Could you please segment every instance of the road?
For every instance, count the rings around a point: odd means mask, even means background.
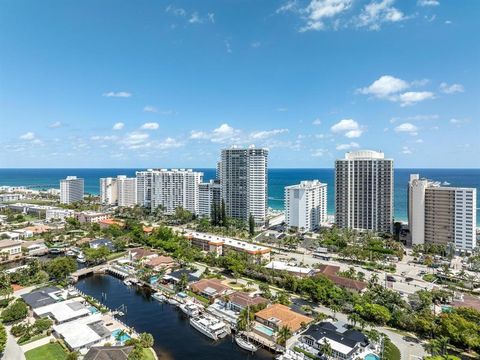
[[[26,359],[24,354],[22,350],[18,344],[17,344],[16,340],[10,333],[10,329],[9,327],[5,330],[7,330],[7,343],[3,355],[2,359],[7,360],[24,360]]]

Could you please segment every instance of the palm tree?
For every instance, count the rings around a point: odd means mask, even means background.
[[[331,346],[328,341],[324,338],[322,342],[319,347],[319,351],[328,359],[329,357],[333,355],[333,350]]]
[[[292,335],[291,329],[286,326],[284,326],[280,328],[277,333],[277,343],[282,346],[285,346],[287,341]]]
[[[123,338],[128,335],[127,334],[126,331],[122,329],[122,330],[119,331],[115,336],[115,340],[118,342],[122,342],[122,338]]]
[[[351,322],[354,327],[356,326],[357,322],[359,322],[361,318],[360,317],[359,315],[355,313],[352,313],[348,315],[347,319]]]
[[[373,287],[374,285],[378,284],[378,282],[379,278],[377,273],[375,273],[371,275],[368,285],[369,287]]]
[[[333,313],[333,319],[336,320],[336,314],[340,309],[341,308],[337,305],[331,305],[331,307],[330,307]]]
[[[448,337],[442,336],[437,339],[437,343],[441,353],[441,355],[446,355],[448,346],[450,341]]]

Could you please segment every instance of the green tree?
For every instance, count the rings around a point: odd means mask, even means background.
[[[187,288],[188,284],[188,275],[184,273],[185,274],[182,274],[177,284],[176,285],[176,291],[183,291]]]
[[[66,279],[67,275],[68,276],[77,269],[77,264],[75,260],[69,257],[57,257],[48,263],[46,267],[47,273],[53,278],[61,281]]]
[[[139,339],[140,343],[143,348],[148,348],[152,347],[154,343],[154,339],[152,335],[149,333],[141,333],[139,337]]]
[[[94,264],[98,264],[102,263],[106,261],[111,252],[109,248],[105,246],[101,246],[97,248],[86,248],[84,251],[85,257],[87,262],[90,263]]]
[[[227,228],[228,224],[226,212],[226,208],[224,200],[222,199],[221,203],[220,214],[220,225]]]
[[[319,347],[319,349],[320,353],[326,357],[327,359],[333,355],[333,350],[329,342],[324,338]]]
[[[285,326],[283,326],[278,330],[277,335],[277,343],[282,346],[285,346],[287,341],[292,335],[292,333],[289,327]]]
[[[252,238],[255,234],[255,221],[254,217],[250,212],[249,219],[249,234]]]
[[[26,318],[28,312],[28,308],[25,302],[21,299],[17,299],[16,301],[5,309],[3,311],[1,315],[3,322],[7,323],[15,321]]]
[[[6,330],[3,324],[0,323],[0,355],[5,349],[5,348],[7,340],[7,335]]]

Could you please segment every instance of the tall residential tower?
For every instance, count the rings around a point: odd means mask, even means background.
[[[391,233],[393,225],[393,160],[384,158],[384,153],[368,150],[347,152],[344,159],[336,160],[335,165],[335,221],[338,227]]]
[[[71,204],[75,202],[82,201],[84,194],[84,179],[73,176],[66,176],[68,178],[60,180],[60,202],[64,204]]]

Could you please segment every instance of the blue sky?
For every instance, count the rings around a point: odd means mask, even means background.
[[[400,167],[480,167],[479,123],[480,107],[480,46],[478,41],[480,2],[473,0],[303,0],[291,1],[225,0],[221,1],[97,0],[0,0],[0,167],[214,167],[220,149],[235,144],[264,146],[270,148],[270,167],[330,167],[346,151],[366,148],[384,151]]]

